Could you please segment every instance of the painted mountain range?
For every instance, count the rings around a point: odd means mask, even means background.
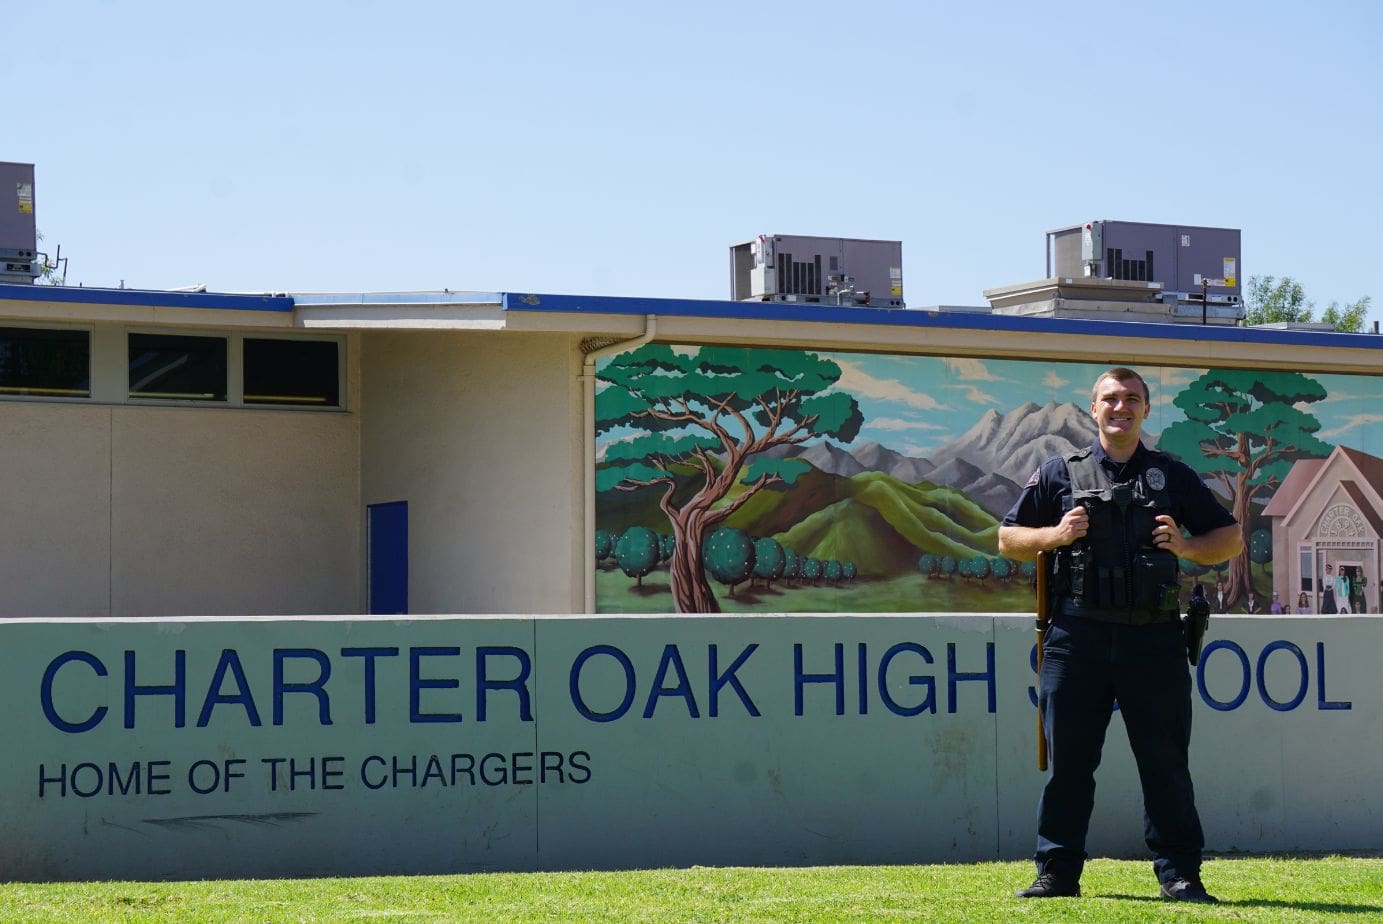
[[[791,446],[775,447],[777,456],[802,458],[821,471],[849,478],[864,472],[878,472],[910,485],[926,482],[959,490],[995,517],[1000,519],[1016,500],[1023,484],[1044,459],[1091,445],[1098,434],[1088,412],[1073,403],[1040,405],[1030,402],[1003,414],[993,409],[985,411],[969,430],[925,457],[909,457],[874,441],[862,441],[845,448],[823,441],[805,447]]]
[[[1073,404],[1039,406],[1031,402],[1006,413],[986,411],[970,429],[925,458],[910,457],[873,441],[862,441],[845,448],[824,440],[805,447],[777,446],[772,454],[806,460],[813,468],[790,486],[758,493],[725,523],[757,536],[773,536],[800,554],[817,558],[855,561],[862,575],[896,574],[914,569],[919,555],[925,552],[962,557],[997,554],[997,523],[1017,498],[1021,485],[1043,459],[1088,445],[1096,436],[1089,414]],[[617,532],[637,523],[665,532],[665,520],[657,504],[657,491],[602,494],[599,528]],[[679,480],[696,478],[690,469],[678,474]]]

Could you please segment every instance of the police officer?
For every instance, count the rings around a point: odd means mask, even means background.
[[[1086,450],[1045,460],[1029,480],[999,530],[999,554],[1018,560],[1033,560],[1040,551],[1054,552],[1054,602],[1039,687],[1052,770],[1038,807],[1037,880],[1018,897],[1078,896],[1098,763],[1114,703],[1117,699],[1143,785],[1146,836],[1164,899],[1214,903],[1199,879],[1203,839],[1187,762],[1191,721],[1190,676],[1177,599],[1177,557],[1212,566],[1238,555],[1242,548],[1238,524],[1187,465],[1141,445],[1140,432],[1149,411],[1148,385],[1135,371],[1117,366],[1101,374],[1093,385],[1091,409],[1099,440]]]

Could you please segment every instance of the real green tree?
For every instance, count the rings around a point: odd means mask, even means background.
[[[52,256],[45,255],[40,264],[40,274],[35,281],[41,284],[56,285],[66,285],[66,263],[65,259],[60,265]],[[43,232],[37,231],[37,240],[41,243],[44,239]]]
[[[1273,276],[1250,276],[1245,289],[1245,324],[1252,325],[1275,323],[1308,323],[1313,321],[1314,304],[1308,300],[1300,283],[1291,277],[1284,277],[1279,280]]]
[[[1333,325],[1336,331],[1343,332],[1363,332],[1371,302],[1371,296],[1364,296],[1352,303],[1343,303],[1332,302],[1322,313],[1321,320]]]
[[[1251,276],[1245,290],[1245,323],[1251,325],[1274,323],[1311,323],[1314,319],[1315,304],[1307,297],[1301,284],[1291,277]],[[1358,332],[1363,331],[1371,301],[1371,296],[1364,296],[1352,303],[1332,302],[1321,315],[1320,321],[1331,324],[1339,332]]]

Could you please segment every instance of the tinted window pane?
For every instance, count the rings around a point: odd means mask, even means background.
[[[20,395],[66,397],[88,397],[90,393],[89,359],[90,355],[89,334],[84,331],[75,331],[11,328],[0,328],[0,395]]]
[[[248,404],[306,404],[339,407],[338,342],[279,339],[246,339],[244,343],[244,401]]]
[[[187,400],[224,401],[226,397],[227,345],[223,338],[131,333],[128,340],[130,397]]]

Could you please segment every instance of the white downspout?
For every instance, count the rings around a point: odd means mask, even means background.
[[[596,607],[594,531],[596,522],[595,459],[595,366],[599,359],[633,349],[650,342],[656,334],[656,316],[647,314],[644,332],[636,338],[595,346],[586,353],[581,374],[583,389],[583,440],[585,444],[583,456],[584,493],[583,506],[583,594],[584,614],[595,614]],[[601,341],[586,341],[581,345],[584,352],[588,343],[597,344]]]

